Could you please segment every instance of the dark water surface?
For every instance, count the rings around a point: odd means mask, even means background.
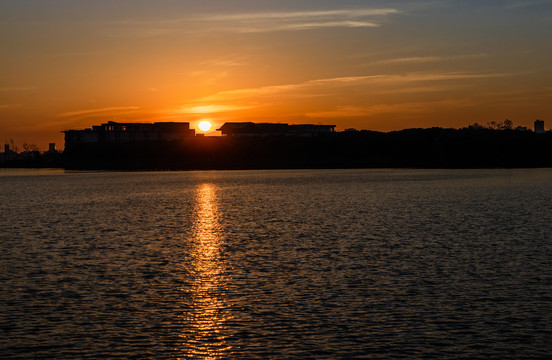
[[[110,173],[0,170],[0,358],[155,358],[258,359],[483,358],[501,359],[548,358],[552,355],[552,169],[530,170],[358,170]]]

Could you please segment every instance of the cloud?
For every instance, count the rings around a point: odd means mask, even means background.
[[[305,114],[305,116],[313,118],[329,118],[352,117],[356,117],[365,116],[371,113],[368,107],[365,107],[348,105],[346,106],[337,106],[333,109],[321,111],[310,112]]]
[[[265,25],[257,27],[243,28],[239,32],[246,33],[260,32],[279,31],[306,30],[311,29],[321,28],[338,27],[352,28],[361,27],[378,27],[379,24],[372,22],[350,21],[336,21],[332,22],[319,22],[297,23],[285,24],[269,27]]]
[[[258,12],[219,14],[197,14],[186,17],[160,20],[127,20],[118,22],[114,24],[125,28],[115,36],[157,37],[180,33],[191,34],[203,34],[216,32],[253,33],[283,31],[294,31],[324,28],[364,28],[381,26],[383,17],[399,13],[398,9],[390,8],[373,9],[369,8],[362,8],[358,9],[342,9],[319,11]]]
[[[242,20],[264,21],[278,19],[311,19],[316,18],[320,19],[335,18],[356,18],[370,16],[379,16],[393,14],[400,12],[396,9],[389,8],[383,9],[343,9],[319,11],[274,12],[245,13],[233,14],[208,15],[200,18],[203,20],[213,21],[236,20]]]
[[[508,9],[512,9],[515,10],[520,8],[524,8],[537,6],[542,5],[550,5],[550,1],[548,0],[525,0],[521,1],[518,0],[507,3],[505,7]]]
[[[22,104],[0,104],[0,110],[16,108],[23,106]]]
[[[528,73],[474,73],[452,72],[446,72],[442,73],[415,73],[400,75],[389,75],[385,74],[328,78],[322,79],[311,80],[304,82],[293,84],[262,86],[262,87],[223,91],[200,99],[199,102],[218,102],[242,100],[247,99],[252,97],[257,98],[265,96],[286,93],[292,93],[295,97],[297,91],[305,90],[314,91],[318,88],[332,88],[346,86],[362,85],[369,83],[383,83],[400,85],[405,83],[414,82],[434,82],[452,80],[469,80],[506,77],[524,75]]]
[[[449,56],[428,56],[412,57],[408,57],[389,59],[378,61],[373,63],[382,64],[399,64],[422,63],[440,62],[447,61],[475,59],[476,59],[488,56],[488,55],[484,53],[478,54],[464,54]]]
[[[388,89],[382,89],[378,90],[378,94],[386,95],[409,94],[434,93],[441,93],[447,91],[461,89],[465,89],[469,87],[469,84],[458,84],[444,84],[443,85],[429,84],[425,86],[409,86],[403,87],[401,86]]]
[[[520,73],[476,73],[454,72],[434,72],[432,73],[414,73],[398,75],[381,74],[371,75],[337,77],[317,79],[291,84],[273,85],[223,91],[199,99],[163,113],[175,116],[189,115],[194,116],[206,114],[218,117],[222,115],[232,118],[257,117],[261,114],[265,117],[290,116],[313,118],[353,118],[368,117],[379,114],[402,114],[406,117],[448,108],[474,107],[476,101],[482,101],[481,96],[458,99],[448,91],[460,89],[465,92],[480,83],[480,79],[491,79],[524,75]],[[405,102],[389,99],[389,94],[406,93]],[[236,115],[230,115],[230,112],[246,110]],[[408,94],[417,94],[413,98]]]
[[[134,112],[139,109],[139,107],[133,106],[128,106],[126,107],[108,107],[102,108],[81,110],[69,112],[66,112],[58,115],[61,117],[68,118],[77,118],[98,117],[102,117],[112,115],[117,115]]]
[[[460,100],[441,100],[417,102],[375,104],[364,106],[338,106],[333,109],[322,111],[311,112],[304,114],[308,117],[313,118],[333,118],[356,117],[365,117],[382,114],[393,113],[406,113],[410,114],[419,113],[427,113],[428,109],[462,107],[473,105],[470,101],[458,99]]]
[[[198,105],[184,106],[171,110],[170,113],[181,114],[208,114],[225,112],[232,111],[240,110],[250,108],[249,106],[222,105],[212,104],[207,105]]]
[[[518,76],[522,75],[526,75],[531,72],[509,73],[478,73],[450,72],[448,73],[416,73],[405,75],[392,75],[385,77],[391,81],[433,81],[456,80],[465,80],[482,79],[497,78]]]
[[[210,67],[237,67],[244,66],[248,64],[247,57],[243,56],[227,56],[225,57],[205,60],[200,64]]]
[[[27,87],[23,86],[21,87],[0,87],[0,92],[11,92],[28,91],[38,89],[35,87]]]
[[[321,79],[311,80],[304,82],[295,84],[273,85],[251,88],[222,91],[212,95],[203,98],[198,101],[204,102],[223,101],[238,100],[247,98],[251,96],[259,97],[279,94],[293,92],[298,90],[316,87],[335,86],[342,84],[351,84],[360,82],[364,80],[380,78],[380,75],[371,75],[367,76],[362,76],[340,77]]]
[[[230,112],[264,108],[276,112],[281,109],[297,106],[298,102],[304,103],[298,107],[304,107],[305,99],[324,98],[324,100],[313,100],[323,109],[327,105],[338,102],[352,101],[353,105],[342,106],[332,110],[324,110],[309,113],[309,116],[325,117],[354,116],[361,116],[374,113],[391,112],[402,110],[411,113],[428,109],[427,104],[416,107],[413,103],[409,105],[394,105],[387,107],[383,106],[366,108],[354,106],[354,102],[362,101],[369,95],[381,95],[397,93],[432,93],[442,99],[441,93],[452,89],[461,88],[466,89],[474,85],[470,80],[488,79],[520,75],[516,73],[479,73],[443,72],[441,73],[415,73],[399,75],[391,75],[385,74],[339,77],[316,79],[293,84],[271,85],[252,88],[237,89],[218,92],[177,107],[161,112],[170,115],[198,115],[207,114],[218,115]],[[347,100],[343,100],[343,90],[350,95]],[[457,104],[450,102],[451,106]],[[433,104],[445,104],[441,102]]]
[[[381,25],[378,21],[381,17],[400,12],[396,9],[388,9],[345,9],[321,11],[285,12],[273,12],[251,13],[214,15],[202,17],[204,21],[211,22],[225,23],[228,28],[240,33],[257,32],[288,31],[335,27],[353,28],[358,27],[376,27]]]

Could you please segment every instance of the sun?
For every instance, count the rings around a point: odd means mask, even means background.
[[[198,126],[199,130],[205,132],[209,131],[212,127],[212,123],[206,120],[202,120],[204,121],[199,122],[197,126]]]

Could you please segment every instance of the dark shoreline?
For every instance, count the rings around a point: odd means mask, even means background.
[[[478,129],[451,129],[433,128],[429,129],[411,129],[386,133],[369,131],[343,132],[313,137],[292,137],[280,136],[258,137],[195,137],[183,142],[162,142],[115,144],[88,144],[69,149],[55,158],[38,157],[32,160],[13,161],[4,163],[0,167],[26,168],[63,168],[69,170],[235,170],[294,169],[416,168],[439,169],[536,168],[552,167],[552,133],[537,134],[530,131]]]

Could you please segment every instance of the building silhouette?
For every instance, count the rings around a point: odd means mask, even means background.
[[[544,125],[544,121],[540,120],[536,120],[534,123],[534,132],[537,133],[543,133],[545,132]]]
[[[183,141],[195,136],[195,130],[191,129],[189,122],[127,123],[119,123],[110,121],[87,129],[79,130],[65,130],[65,149],[70,149],[85,144],[113,144],[146,143],[158,141]],[[225,136],[284,136],[311,137],[326,134],[335,133],[335,125],[320,125],[306,124],[292,125],[281,123],[227,122],[217,130]]]
[[[195,135],[195,130],[191,129],[188,122],[167,122],[145,123],[120,123],[109,121],[110,122],[96,126],[92,126],[92,128],[81,130],[66,130],[62,132],[65,134],[65,148],[68,149],[83,144],[115,144],[138,143],[144,143],[156,141],[169,141],[182,140]]]
[[[290,136],[309,137],[336,132],[335,131],[335,125],[318,125],[308,124],[292,125],[281,123],[264,123],[242,122],[227,122],[216,131],[221,131],[222,135],[227,136]]]

